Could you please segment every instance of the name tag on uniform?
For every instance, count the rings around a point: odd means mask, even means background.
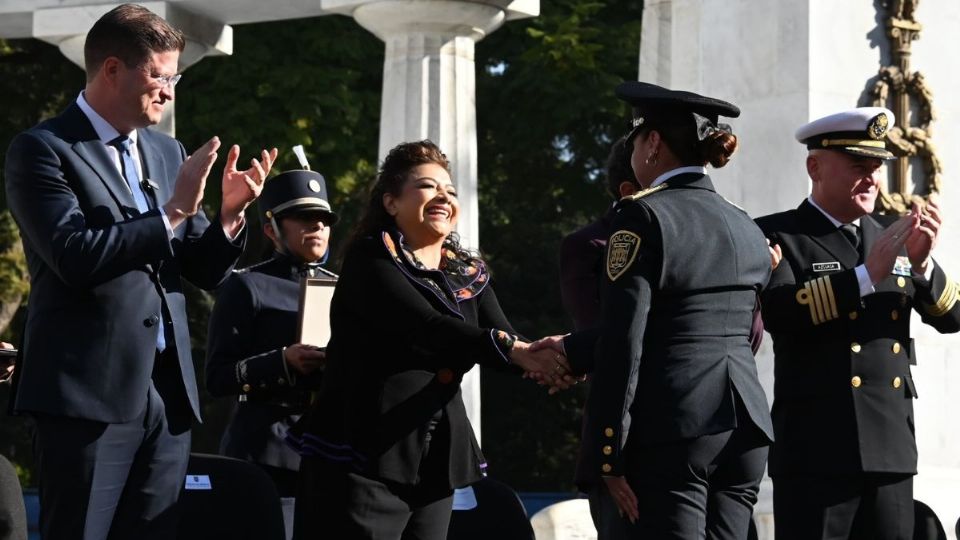
[[[912,273],[912,266],[910,262],[908,257],[902,256],[898,256],[894,265],[892,272],[895,275],[903,276],[907,277],[911,277]]]
[[[212,484],[209,475],[187,475],[185,482],[185,490],[212,490]]]
[[[822,272],[839,271],[841,270],[841,266],[839,262],[827,262],[823,263],[813,263],[813,272]]]

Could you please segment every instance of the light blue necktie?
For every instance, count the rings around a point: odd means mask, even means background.
[[[149,210],[147,199],[142,189],[138,170],[130,149],[132,145],[132,140],[126,136],[122,135],[110,141],[110,144],[118,149],[121,159],[122,173],[132,193],[136,205],[141,214]],[[156,344],[158,351],[162,352],[166,347],[164,329],[164,325],[161,317],[158,329]]]
[[[141,180],[133,157],[131,152],[132,140],[126,136],[122,135],[110,141],[110,144],[118,149],[121,159],[122,173],[127,182],[134,199],[137,208],[142,214],[150,209],[145,195],[141,186]]]

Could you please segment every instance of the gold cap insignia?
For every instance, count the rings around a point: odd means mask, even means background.
[[[889,127],[889,121],[886,114],[882,113],[872,118],[868,125],[867,130],[868,136],[876,140],[882,139],[886,134]]]
[[[638,252],[641,241],[640,236],[630,231],[623,230],[619,230],[610,237],[608,243],[607,261],[606,268],[607,274],[611,281],[614,281],[624,274],[633,262]]]

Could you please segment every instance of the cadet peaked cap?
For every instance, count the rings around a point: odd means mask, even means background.
[[[669,119],[681,113],[690,113],[700,134],[701,141],[710,130],[704,130],[705,125],[717,129],[719,116],[737,118],[740,114],[740,109],[729,102],[685,91],[672,90],[652,84],[638,81],[626,81],[617,86],[615,90],[617,97],[629,103],[633,108],[632,131],[626,138],[631,141],[643,124],[655,123],[661,119]],[[729,125],[720,128],[730,132]]]
[[[317,172],[306,170],[290,170],[282,173],[266,181],[258,201],[258,206],[262,215],[269,219],[288,214],[295,211],[303,211],[308,210],[319,211],[329,214],[331,226],[337,221],[338,217],[332,210],[328,200],[327,191],[324,177]]]
[[[827,116],[813,121],[799,128],[794,135],[798,141],[807,145],[808,149],[831,149],[854,155],[888,160],[896,157],[888,150],[886,144],[888,131],[895,124],[895,116],[891,110],[881,107],[860,107]]]

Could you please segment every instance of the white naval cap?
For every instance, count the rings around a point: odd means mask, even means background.
[[[886,148],[887,132],[895,124],[895,117],[892,111],[883,107],[861,107],[829,115],[806,124],[797,130],[795,136],[798,141],[807,145],[808,149],[832,149],[855,155],[883,159],[892,159],[896,156]]]

